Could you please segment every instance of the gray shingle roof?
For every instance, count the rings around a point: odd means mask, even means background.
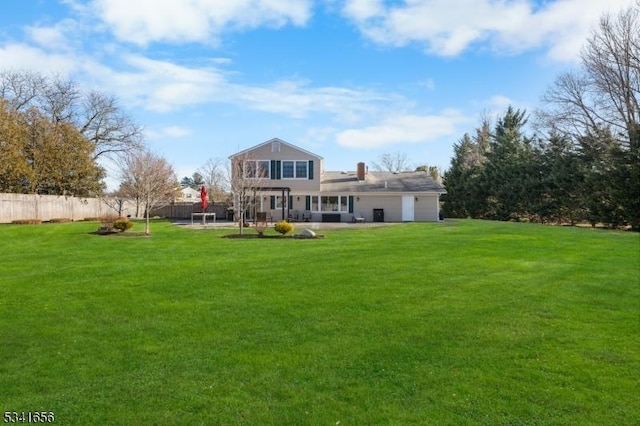
[[[427,192],[444,194],[446,191],[443,186],[434,181],[432,177],[426,172],[402,172],[398,173],[388,172],[379,172],[375,171],[366,173],[365,181],[358,181],[357,176],[355,172],[325,172],[322,177],[321,182],[321,192],[342,193],[361,193],[370,192],[383,193],[387,192],[391,193],[406,192]]]

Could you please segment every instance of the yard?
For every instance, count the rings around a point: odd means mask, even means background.
[[[336,425],[389,424],[490,424],[619,425],[640,423],[640,236],[636,233],[479,221],[448,221],[444,224],[415,224],[322,231],[323,239],[220,239],[231,230],[192,230],[165,222],[152,223],[153,237],[120,237],[91,235],[98,223],[45,224],[36,226],[0,225],[0,412],[54,412],[56,425],[117,424],[309,424]],[[143,230],[138,223],[131,232]]]

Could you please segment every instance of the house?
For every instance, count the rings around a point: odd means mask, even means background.
[[[273,220],[284,219],[302,221],[333,222],[351,222],[355,221],[384,222],[437,221],[440,216],[439,204],[440,196],[447,191],[426,172],[402,172],[398,173],[369,171],[364,163],[357,163],[355,172],[324,171],[322,157],[276,138],[230,156],[231,164],[239,164],[244,176],[249,178],[243,192],[248,202],[247,217],[250,221],[259,212],[265,212]]]
[[[180,197],[175,199],[175,202],[192,202],[190,203],[200,202],[200,191],[194,189],[190,187],[181,188]]]

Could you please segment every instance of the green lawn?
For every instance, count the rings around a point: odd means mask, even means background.
[[[57,424],[158,424],[266,424],[361,425],[368,424],[519,425],[627,425],[640,423],[640,235],[635,233],[478,221],[449,221],[444,224],[409,224],[378,228],[323,231],[325,239],[225,239],[226,230],[190,230],[164,222],[152,223],[152,238],[91,236],[98,223],[47,224],[36,226],[0,225],[0,416],[5,411],[54,411]]]

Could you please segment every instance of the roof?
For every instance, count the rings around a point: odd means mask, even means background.
[[[366,173],[364,181],[358,181],[357,176],[355,172],[325,172],[322,177],[321,182],[321,192],[344,193],[390,193],[421,192],[445,194],[446,192],[443,186],[437,183],[428,173],[423,171],[413,172],[380,172],[375,171]]]
[[[273,138],[269,140],[254,146],[241,151],[229,156],[229,159],[242,155],[254,150],[263,146],[268,145],[274,142],[278,142],[291,148],[295,150],[300,151],[308,155],[322,159],[322,157],[316,154],[312,153],[297,146],[291,144],[278,138]]]

